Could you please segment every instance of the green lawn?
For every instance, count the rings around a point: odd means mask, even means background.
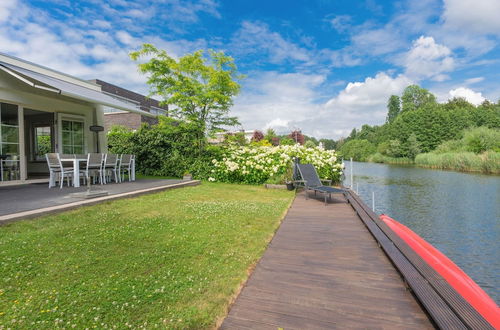
[[[261,256],[293,198],[293,193],[281,190],[268,190],[255,186],[204,183],[199,186],[174,190],[87,207],[57,215],[19,222],[0,227],[0,329],[7,328],[124,328],[128,326],[135,328],[213,328],[218,320],[225,315],[229,303],[248,274],[248,270]]]

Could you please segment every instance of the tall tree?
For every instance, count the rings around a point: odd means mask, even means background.
[[[162,104],[176,105],[170,112],[175,116],[189,120],[198,124],[202,132],[212,132],[224,126],[233,126],[238,124],[237,118],[229,116],[230,108],[233,104],[233,97],[239,93],[241,87],[237,81],[243,76],[238,75],[236,66],[233,59],[222,52],[209,50],[208,58],[204,57],[204,52],[200,50],[182,57],[177,60],[169,55],[165,50],[160,50],[150,44],[144,44],[141,49],[130,54],[132,60],[137,61],[141,58],[148,58],[147,62],[138,64],[139,71],[148,75],[148,81],[151,95],[160,95],[163,99]]]
[[[264,134],[259,130],[255,130],[251,139],[252,142],[258,142],[264,139]]]
[[[401,101],[399,96],[395,95],[391,95],[389,99],[387,107],[388,109],[388,114],[386,120],[387,123],[392,123],[396,117],[397,117],[401,110]]]
[[[268,128],[265,134],[264,138],[271,142],[272,142],[273,138],[275,138],[277,137],[276,133],[273,128]]]
[[[401,98],[402,100],[402,112],[412,111],[420,108],[427,105],[432,105],[436,103],[436,97],[431,93],[427,90],[417,85],[411,85],[406,87]]]
[[[292,139],[295,143],[295,144],[299,143],[297,144],[303,145],[305,141],[304,135],[302,134],[300,130],[294,130],[296,131],[292,131],[288,136],[288,138]]]

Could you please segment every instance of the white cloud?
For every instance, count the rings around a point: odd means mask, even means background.
[[[9,19],[10,15],[11,15],[11,11],[15,8],[17,4],[17,0],[4,0],[0,1],[0,23]]]
[[[248,54],[263,54],[267,55],[270,62],[275,63],[280,63],[286,60],[298,61],[305,62],[309,61],[311,57],[308,50],[300,47],[294,43],[286,40],[278,33],[270,30],[268,25],[261,22],[244,21],[241,25],[241,29],[234,34],[232,46],[236,52],[243,55]]]
[[[404,38],[403,40],[397,28],[391,24],[388,24],[382,28],[374,29],[364,29],[352,36],[352,43],[357,52],[365,54],[378,55],[382,55],[394,52],[402,48],[405,43]]]
[[[186,22],[197,22],[199,19],[199,13],[206,13],[219,19],[221,16],[218,10],[218,2],[211,0],[191,1],[181,0],[165,0],[162,2],[170,6],[166,11],[165,17],[179,21]]]
[[[348,15],[339,15],[329,20],[329,21],[331,25],[337,32],[342,33],[347,32],[351,26],[352,22],[352,17]]]
[[[320,105],[315,103],[318,97],[318,93],[316,90],[325,80],[326,76],[315,74],[289,73],[267,72],[252,72],[247,80],[243,82],[242,94],[237,97],[232,112],[239,117],[242,124],[245,129],[265,129],[270,127],[274,128],[279,132],[287,132],[294,127],[299,127],[306,131],[309,128],[302,125],[305,120],[318,113]]]
[[[484,80],[484,77],[473,77],[475,78],[470,78],[465,80],[465,84],[469,85],[473,84],[478,83]]]
[[[412,83],[410,79],[403,75],[399,75],[394,78],[383,72],[382,72],[373,77],[368,77],[362,82],[354,82],[348,83],[344,90],[343,90],[334,98],[327,102],[327,107],[339,107],[345,110],[351,111],[362,110],[371,110],[367,108],[374,107],[385,106],[390,95],[396,94],[400,94],[404,88]]]
[[[163,49],[175,57],[199,48],[206,48],[206,43],[202,40],[187,41],[182,39],[178,40],[166,41],[156,36],[142,34],[140,38],[124,30],[114,31],[109,29],[107,22],[92,20],[92,27],[80,25],[73,26],[71,22],[55,21],[43,11],[39,11],[22,3],[17,3],[15,14],[10,16],[8,20],[0,21],[0,39],[1,51],[84,79],[92,79],[97,78],[142,93],[147,93],[146,77],[138,72],[136,63],[131,60],[128,55],[131,50],[136,49],[144,42],[150,42]],[[4,0],[0,0],[0,13],[6,8]]]
[[[445,46],[436,43],[433,37],[426,37],[422,36],[414,41],[412,49],[406,54],[403,63],[406,68],[405,74],[413,79],[419,80],[420,79],[430,78],[437,81],[442,81],[448,78],[444,73],[452,71],[455,66],[455,62],[452,56],[451,50]]]
[[[322,120],[319,122],[328,123],[329,126],[347,133],[354,127],[359,127],[363,124],[369,124],[371,125],[383,123],[387,112],[386,106],[388,98],[393,94],[397,95],[401,94],[405,87],[413,83],[408,77],[401,75],[394,77],[382,72],[373,77],[367,77],[363,82],[351,82],[340,92],[326,103],[321,114]]]
[[[93,26],[99,29],[107,29],[111,28],[111,23],[107,21],[104,21],[100,19],[96,19],[92,24]]]
[[[274,129],[276,131],[280,132],[284,131],[288,131],[291,125],[290,124],[290,120],[284,120],[280,118],[275,118],[266,124],[264,128],[266,130],[270,128]]]
[[[482,93],[480,92],[475,92],[472,90],[468,88],[462,87],[460,87],[449,91],[449,99],[456,98],[454,97],[460,98],[458,97],[464,98],[469,102],[472,104],[476,105],[476,106],[481,104],[485,99],[482,95]]]
[[[325,76],[321,75],[294,73],[285,74],[274,72],[254,72],[250,76],[255,77],[244,82],[243,93],[237,99],[232,112],[240,118],[244,129],[265,129],[271,127],[282,133],[288,132],[295,128],[301,129],[305,134],[320,137],[337,138],[349,134],[353,127],[358,127],[364,124],[383,124],[387,111],[386,106],[389,96],[393,94],[401,94],[404,88],[412,83],[410,79],[402,75],[393,77],[385,73],[379,73],[374,77],[368,77],[364,81],[348,83],[346,87],[326,102],[317,102],[323,96],[319,89],[325,85]]]
[[[444,9],[443,16],[445,24],[453,28],[460,29],[477,33],[494,34],[500,35],[500,21],[499,17],[500,11],[500,1],[496,0],[444,0]]]

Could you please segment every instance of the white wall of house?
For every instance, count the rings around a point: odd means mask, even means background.
[[[88,129],[92,125],[104,125],[103,112],[102,106],[64,96],[50,91],[34,88],[5,72],[0,70],[0,103],[5,103],[17,105],[19,110],[19,140],[20,146],[19,151],[21,162],[21,181],[26,180],[29,166],[29,170],[34,172],[43,170],[46,165],[42,162],[30,162],[29,157],[25,152],[25,144],[30,142],[25,139],[24,115],[25,109],[30,109],[44,112],[54,114],[54,127],[53,132],[55,140],[55,151],[62,153],[61,126],[61,120],[72,120],[83,121],[84,125],[83,133],[84,131],[85,150],[81,153],[93,152],[97,152],[96,141],[96,134]],[[21,62],[13,63],[12,59],[4,57],[0,54],[0,60],[15,65],[19,66],[23,65],[26,68],[38,72],[88,88],[95,90],[100,91],[100,87],[94,84],[85,82],[76,78],[72,78],[60,73]],[[107,149],[107,141],[104,132],[99,133],[99,151],[104,153]]]

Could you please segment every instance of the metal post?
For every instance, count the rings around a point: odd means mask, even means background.
[[[375,213],[375,194],[373,190],[372,193],[372,209]]]
[[[351,166],[350,175],[351,191],[353,188],[353,160],[354,159],[350,158],[350,168]]]

